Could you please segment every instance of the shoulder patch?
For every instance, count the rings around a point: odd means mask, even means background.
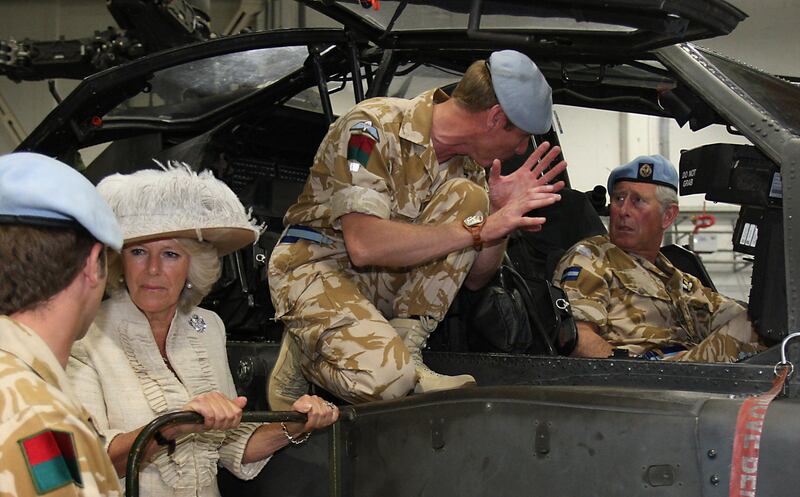
[[[581,255],[585,257],[590,258],[593,256],[592,252],[587,246],[583,245],[578,245],[575,249],[576,252]]]
[[[72,435],[68,432],[51,430],[45,430],[31,436],[17,441],[21,449],[30,475],[38,495],[44,494],[72,483],[82,487],[82,482]]]
[[[350,128],[351,135],[348,142],[347,153],[348,166],[351,172],[357,172],[361,166],[366,167],[375,144],[380,141],[377,129],[372,125],[371,121],[363,121],[356,124]]]
[[[373,126],[371,121],[362,121],[357,123],[350,128],[351,134],[363,134],[372,138],[375,142],[379,143],[380,139],[379,134],[377,128]]]
[[[580,274],[582,268],[579,266],[572,266],[567,268],[566,268],[562,274],[561,278],[561,282],[577,280]]]

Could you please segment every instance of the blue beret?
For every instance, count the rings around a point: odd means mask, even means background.
[[[82,175],[71,167],[52,158],[36,153],[21,152],[8,154],[0,157],[0,222],[8,224],[19,224],[60,226],[80,225],[99,241],[117,250],[121,249],[123,240],[120,228],[112,211],[91,183]]]
[[[552,123],[552,91],[544,76],[530,58],[519,52],[512,50],[503,50],[491,54],[488,63],[495,94],[502,109],[514,125],[530,134],[543,134],[550,130]]]
[[[609,176],[607,186],[609,194],[613,191],[614,184],[619,181],[629,181],[647,183],[651,183],[666,186],[678,191],[678,174],[675,168],[667,159],[660,155],[653,155],[649,156],[640,156],[628,163],[617,167],[613,170]]]

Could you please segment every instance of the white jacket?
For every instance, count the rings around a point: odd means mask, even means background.
[[[216,313],[195,307],[188,313],[177,311],[167,336],[166,353],[175,374],[164,363],[145,315],[133,304],[127,293],[122,292],[113,298],[103,302],[94,323],[85,337],[73,347],[67,371],[77,396],[92,415],[108,444],[116,435],[142,427],[158,415],[179,410],[194,397],[216,389],[232,399],[237,395],[228,364],[224,325]],[[258,424],[244,423],[234,430],[193,434],[179,439],[174,453],[169,457],[163,449],[140,473],[140,492],[142,496],[219,496],[216,480],[217,464],[221,464],[239,478],[250,479],[257,475],[269,459],[247,464],[240,463],[246,444]],[[198,331],[202,326],[198,323],[205,323],[205,331]]]

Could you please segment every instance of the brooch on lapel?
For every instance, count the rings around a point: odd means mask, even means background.
[[[205,332],[207,328],[207,325],[203,318],[196,314],[193,314],[188,322],[193,329],[199,333]]]

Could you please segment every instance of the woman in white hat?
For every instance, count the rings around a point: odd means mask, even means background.
[[[67,371],[76,391],[106,440],[106,448],[121,478],[125,476],[125,466],[132,443],[144,425],[160,414],[177,410],[192,410],[204,415],[205,425],[185,425],[165,428],[145,454],[151,461],[140,474],[141,495],[218,496],[216,476],[218,462],[239,478],[250,479],[257,475],[274,452],[290,443],[301,444],[312,430],[332,424],[339,417],[336,407],[315,396],[302,396],[292,408],[308,415],[307,423],[263,424],[239,423],[246,398],[237,396],[227,362],[224,325],[215,313],[196,307],[220,275],[220,257],[255,241],[261,229],[253,223],[235,194],[209,172],[196,174],[186,166],[155,170],[144,170],[128,175],[113,175],[101,181],[97,188],[117,216],[125,241],[120,257],[109,261],[109,299],[103,303],[89,334],[74,346]]]

